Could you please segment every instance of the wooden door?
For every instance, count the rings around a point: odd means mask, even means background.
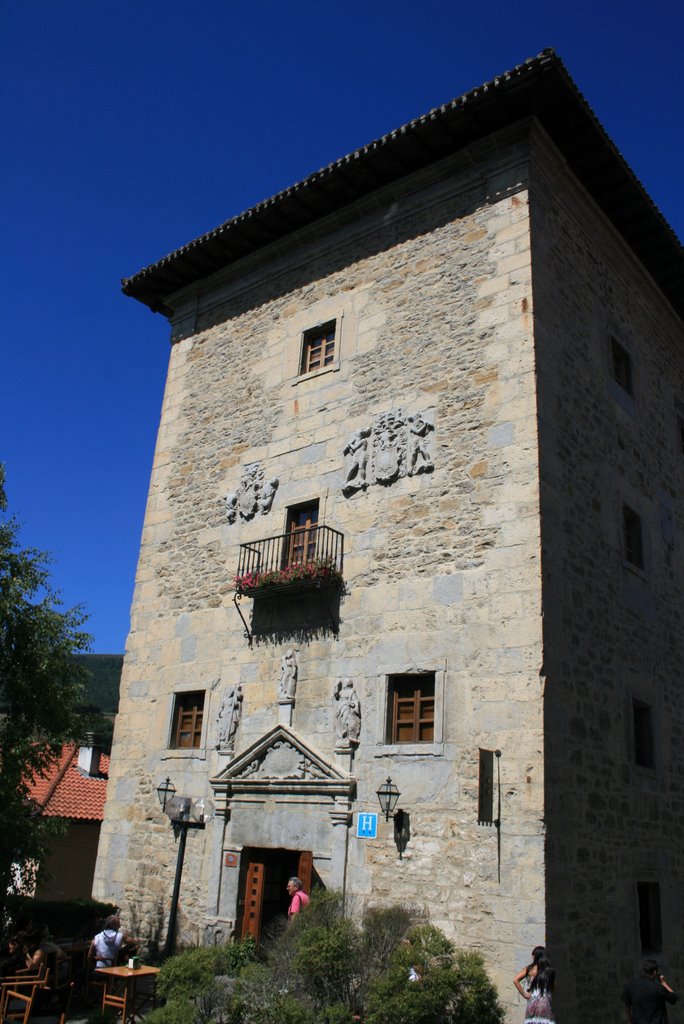
[[[303,883],[304,891],[310,895],[312,882],[313,866],[313,856],[311,851],[300,851],[297,874]]]
[[[289,511],[287,530],[289,537],[287,553],[287,565],[304,564],[315,560],[318,531],[318,504]]]
[[[241,937],[245,938],[248,934],[252,936],[257,945],[260,937],[262,905],[265,873],[265,864],[251,860],[248,864],[246,880],[242,930]]]

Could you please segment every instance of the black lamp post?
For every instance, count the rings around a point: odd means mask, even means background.
[[[167,959],[172,953],[175,934],[179,897],[188,829],[204,829],[207,821],[211,819],[213,811],[211,802],[203,799],[197,800],[187,797],[175,795],[175,788],[168,777],[166,781],[157,787],[157,794],[163,810],[170,818],[173,826],[174,835],[179,841],[174,885],[163,957]]]
[[[389,821],[390,816],[393,812],[400,796],[399,790],[392,782],[391,777],[388,776],[386,782],[376,791],[382,812],[384,813],[386,821]]]

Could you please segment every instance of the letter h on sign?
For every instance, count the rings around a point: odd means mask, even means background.
[[[377,813],[359,813],[357,817],[357,838],[376,838],[377,834]]]

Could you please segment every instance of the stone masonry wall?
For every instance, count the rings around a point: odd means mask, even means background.
[[[365,215],[246,268],[180,302],[137,575],[95,892],[122,902],[125,920],[155,940],[163,935],[176,856],[153,789],[168,773],[181,793],[207,795],[207,780],[226,765],[215,748],[215,720],[225,686],[241,682],[245,697],[236,755],[278,722],[277,683],[283,650],[297,647],[300,666],[292,730],[333,762],[332,686],[339,677],[351,676],[362,705],[362,738],[351,769],[357,780],[356,810],[378,810],[375,791],[389,773],[402,791],[401,806],[411,814],[411,841],[399,862],[390,825],[381,822],[377,840],[348,839],[347,892],[361,903],[402,901],[424,907],[458,944],[482,951],[515,1020],[510,979],[545,929],[543,798],[542,652],[536,412],[527,188],[527,148],[523,139],[443,166],[441,178],[414,182],[413,193],[387,192]],[[287,506],[318,497],[322,521],[345,534],[345,595],[339,637],[314,636],[298,642],[247,644],[230,595],[240,544],[283,531]],[[369,427],[377,414],[398,408],[426,414],[433,424],[434,471],[343,496],[344,448],[355,429]],[[437,742],[403,751],[384,742],[385,675],[412,670],[439,673]],[[179,921],[184,939],[200,941],[206,921],[217,915],[221,853],[238,824],[219,820],[189,838]],[[228,525],[224,497],[238,487],[244,466],[256,462],[281,482],[270,514]],[[496,829],[477,825],[478,753],[481,748],[502,750],[501,882],[497,877]],[[189,752],[167,748],[174,692],[206,690],[203,747]],[[339,324],[339,364],[329,372],[298,380],[301,331],[332,318]],[[324,877],[326,850],[313,850],[315,854]]]
[[[558,1009],[560,1020],[616,1022],[624,1018],[619,998],[622,984],[639,971],[642,956],[654,951],[669,979],[684,977],[682,916],[684,864],[684,805],[682,794],[684,705],[681,675],[684,653],[681,612],[684,595],[684,463],[679,422],[684,396],[684,334],[682,325],[647,274],[575,182],[547,143],[539,137],[534,148],[531,215],[539,397],[544,603],[548,942],[559,972]],[[641,952],[636,889],[637,882],[659,882],[662,908],[663,950]],[[633,703],[635,699],[652,707],[656,761],[654,769],[634,764]],[[645,565],[641,572],[625,560],[622,525],[623,503],[642,516]],[[631,356],[634,387],[633,399],[613,379],[610,336],[616,337]]]

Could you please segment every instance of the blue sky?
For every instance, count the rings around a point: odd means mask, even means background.
[[[138,549],[169,350],[167,323],[120,292],[120,279],[323,165],[550,47],[555,47],[605,127],[678,234],[684,238],[684,141],[682,133],[684,6],[681,2],[518,3],[348,2],[341,4],[156,0],[3,0],[0,4],[0,95],[4,148],[0,179],[2,189],[0,458],[6,465],[8,498],[22,525],[22,542],[53,553],[53,577],[66,605],[84,604],[97,653],[124,650]]]

